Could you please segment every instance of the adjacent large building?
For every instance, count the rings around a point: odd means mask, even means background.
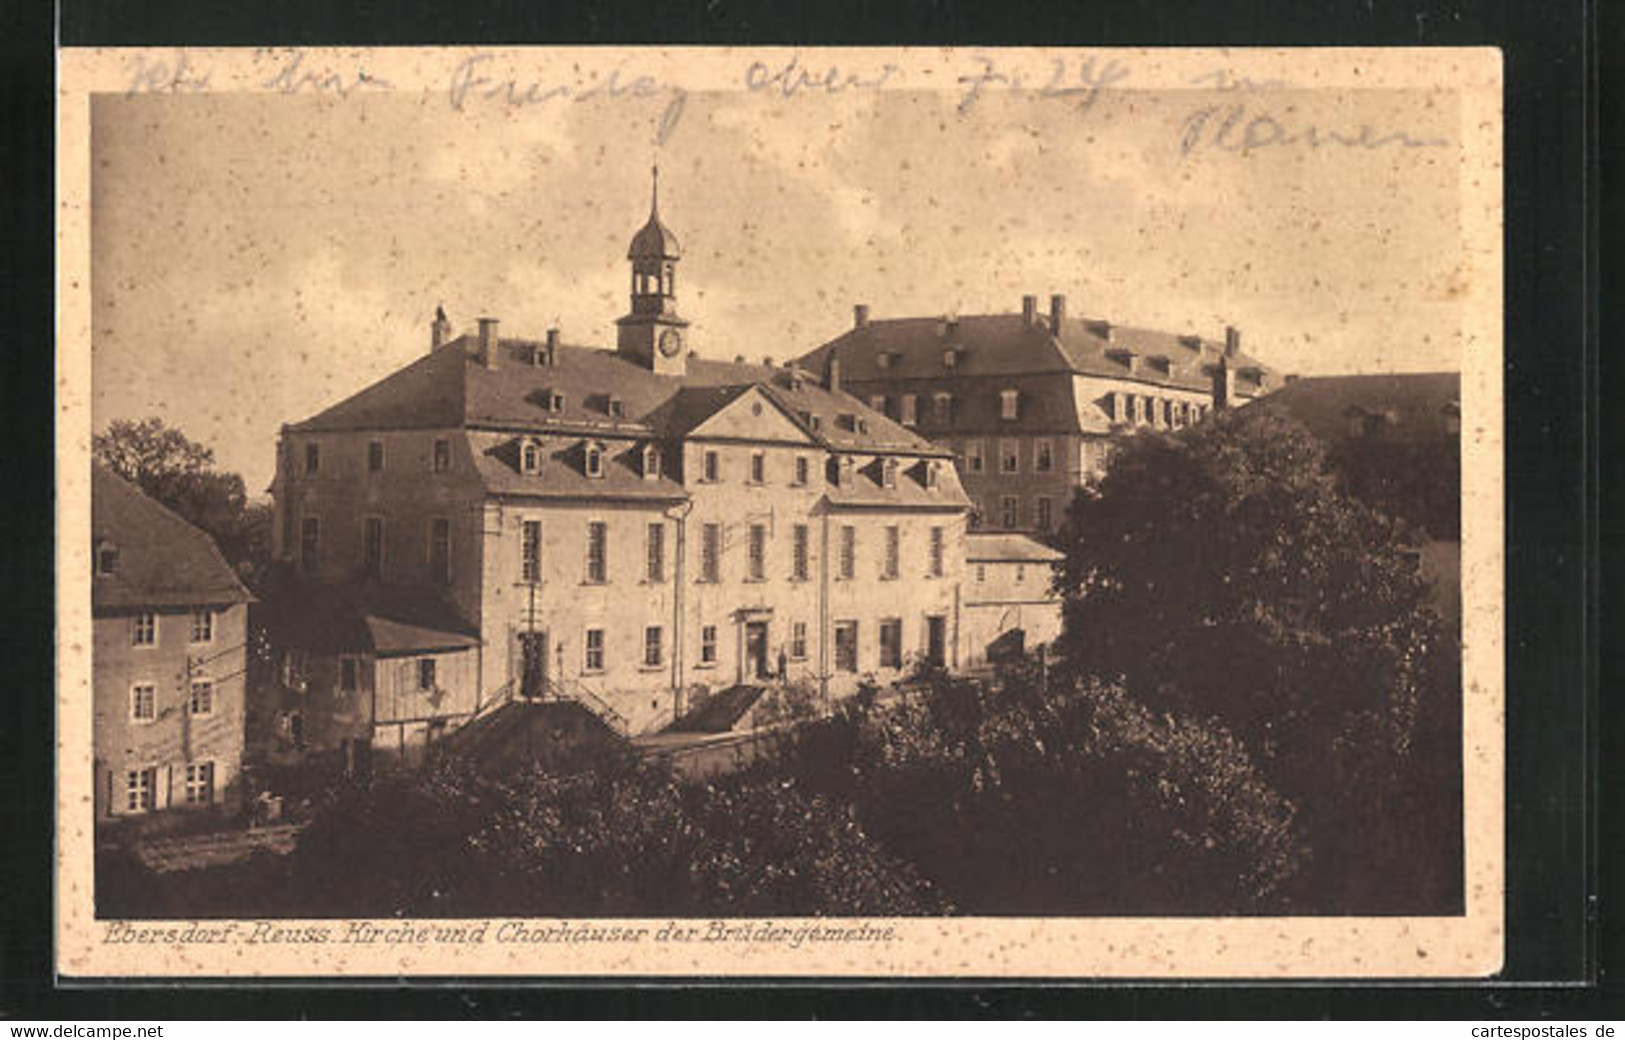
[[[97,825],[145,817],[171,810],[204,810],[238,800],[245,728],[246,613],[251,596],[207,535],[111,472],[97,465],[92,473],[92,549],[94,806]]]
[[[1298,420],[1326,446],[1328,462],[1347,492],[1409,525],[1412,543],[1408,551],[1431,588],[1433,603],[1442,616],[1459,621],[1461,608],[1460,530],[1461,524],[1461,438],[1460,373],[1436,372],[1295,378],[1267,403]]]
[[[838,369],[842,388],[866,401],[871,408],[953,452],[979,528],[1043,533],[1056,529],[1075,489],[1103,468],[1112,436],[1138,429],[1175,429],[1200,420],[1214,409],[1240,405],[1278,388],[1280,375],[1242,350],[1240,332],[1228,328],[1222,342],[1114,324],[1106,319],[1069,317],[1065,295],[1051,296],[1048,314],[1040,312],[1037,296],[1028,295],[1019,313],[950,317],[872,318],[866,304],[855,307],[853,328],[804,356],[803,363],[818,370]]]
[[[308,697],[335,688],[357,705],[350,738],[410,749],[497,699],[563,697],[586,704],[625,733],[659,729],[702,693],[770,676],[816,683],[827,698],[853,691],[864,675],[885,681],[924,659],[952,667],[959,655],[967,500],[949,452],[843,391],[838,363],[819,369],[703,359],[695,351],[696,334],[677,310],[678,243],[655,206],[630,245],[630,302],[612,349],[566,343],[555,329],[536,339],[501,335],[496,318],[481,318],[474,333],[456,336],[444,314],[436,314],[425,355],[358,394],[283,430],[277,453],[275,552],[317,590],[339,590],[361,620],[347,636],[290,635],[281,648]]]

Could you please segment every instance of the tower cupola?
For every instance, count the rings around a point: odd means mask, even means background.
[[[631,266],[630,309],[627,315],[617,320],[619,353],[654,371],[669,374],[680,372],[685,368],[688,345],[686,337],[687,322],[677,315],[675,306],[676,266],[680,256],[680,246],[675,234],[660,221],[658,205],[658,166],[653,171],[650,214],[646,222],[633,237],[627,255]]]

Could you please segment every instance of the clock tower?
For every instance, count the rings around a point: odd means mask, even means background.
[[[618,353],[659,374],[680,374],[685,370],[688,347],[688,322],[677,315],[675,307],[675,269],[680,256],[680,247],[674,234],[660,222],[658,211],[658,171],[655,167],[650,217],[632,240],[628,253],[631,269],[630,312],[618,320]]]

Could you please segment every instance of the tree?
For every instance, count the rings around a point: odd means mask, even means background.
[[[1453,634],[1425,604],[1425,588],[1402,550],[1411,537],[1404,526],[1341,492],[1318,442],[1296,422],[1269,410],[1243,408],[1175,433],[1140,435],[1123,441],[1101,479],[1078,494],[1069,511],[1058,587],[1065,598],[1061,654],[1073,677],[1115,684],[1153,712],[1213,720],[1236,735],[1276,789],[1296,803],[1317,864],[1303,882],[1309,901],[1457,898],[1417,879],[1457,876],[1436,864],[1407,864],[1402,845],[1434,828],[1460,834],[1459,808],[1437,766],[1418,750],[1457,747],[1460,690],[1450,663],[1460,657]]]
[[[251,579],[257,578],[269,557],[270,506],[248,503],[244,481],[239,475],[216,470],[213,449],[188,438],[184,433],[153,416],[142,420],[112,420],[104,432],[92,435],[92,454],[98,462],[211,535],[228,561]]]

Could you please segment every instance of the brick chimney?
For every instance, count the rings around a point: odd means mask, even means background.
[[[838,352],[832,349],[827,356],[826,363],[825,386],[830,392],[839,392],[841,388],[841,367]]]
[[[1221,356],[1213,368],[1212,385],[1212,407],[1216,413],[1229,407],[1235,396],[1234,382],[1235,374],[1229,363],[1229,345],[1227,341],[1226,354]],[[1235,330],[1227,330],[1227,334]]]
[[[1061,294],[1052,294],[1050,300],[1050,327],[1053,334],[1060,334],[1066,315],[1066,297]]]
[[[551,367],[556,364],[560,333],[558,327],[553,327],[546,330],[546,334],[544,344],[537,358],[539,364]]]
[[[499,353],[498,318],[482,317],[478,319],[478,343],[479,359],[482,366],[490,370],[495,370],[499,363]]]
[[[1033,327],[1037,320],[1037,295],[1023,295],[1022,300],[1022,310],[1024,325],[1029,328]]]
[[[434,319],[431,325],[431,352],[440,348],[449,340],[451,333],[451,324],[442,306],[437,306]]]
[[[1224,357],[1233,359],[1239,356],[1241,347],[1241,335],[1240,330],[1233,326],[1227,326],[1225,332],[1225,338]]]
[[[858,329],[862,329],[867,327],[869,323],[870,311],[869,305],[865,304],[856,304],[853,309],[854,311],[854,328]]]

